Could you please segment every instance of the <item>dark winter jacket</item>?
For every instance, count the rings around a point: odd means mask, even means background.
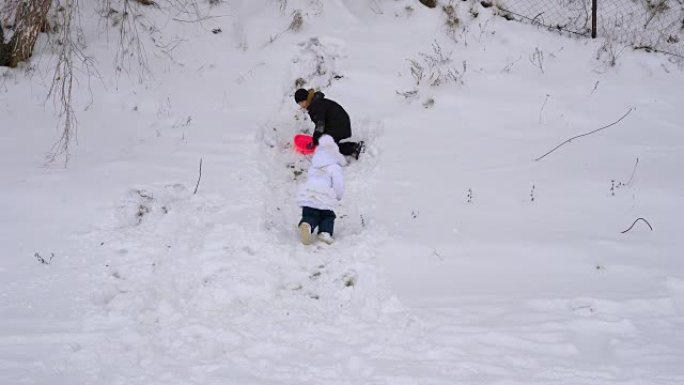
[[[351,126],[349,116],[345,110],[336,102],[326,98],[322,92],[315,92],[311,101],[307,109],[311,119],[316,125],[313,136],[315,145],[318,143],[318,139],[321,135],[326,134],[330,135],[336,142],[351,137]]]

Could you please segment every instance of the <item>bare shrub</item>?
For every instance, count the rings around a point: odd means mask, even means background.
[[[339,45],[335,42],[322,40],[314,37],[303,42],[299,43],[300,51],[292,61],[298,66],[298,77],[297,84],[306,84],[309,88],[324,89],[330,86],[332,82],[343,77],[337,70],[337,63],[341,54]]]
[[[410,65],[409,68],[410,73],[415,83],[415,89],[404,92],[397,91],[397,94],[403,96],[408,100],[415,98],[418,94],[418,89],[423,86],[436,87],[449,84],[463,84],[463,79],[467,70],[467,65],[466,61],[462,61],[462,67],[459,71],[453,64],[452,56],[451,52],[445,53],[436,41],[432,45],[432,52],[428,53],[419,53],[419,59],[407,59]],[[428,103],[427,109],[435,103]]]
[[[117,71],[130,73],[134,66],[137,70],[138,80],[141,83],[149,72],[147,61],[147,55],[145,47],[142,41],[139,26],[139,19],[141,15],[139,12],[140,3],[133,0],[104,0],[102,3],[101,15],[110,21],[107,27],[114,27],[118,36],[118,43],[115,61]]]
[[[293,11],[292,16],[290,23],[287,28],[279,32],[274,35],[270,36],[269,40],[262,46],[264,47],[275,42],[282,34],[289,31],[293,32],[297,32],[301,30],[303,26],[304,22],[304,15],[300,9]]]
[[[427,81],[429,85],[435,87],[443,84],[456,83],[461,83],[466,71],[466,61],[462,62],[462,71],[457,70],[452,64],[452,52],[445,53],[436,41],[432,44],[432,53],[418,53],[425,65],[423,77]]]
[[[445,24],[448,36],[456,41],[457,31],[460,25],[460,21],[457,14],[456,9],[452,4],[442,6],[442,12],[446,15],[446,19]]]
[[[288,5],[288,1],[286,0],[278,0],[281,13],[282,12],[283,12],[287,9]]]
[[[606,67],[615,67],[618,59],[629,45],[624,44],[620,44],[617,40],[609,37],[607,37],[599,47],[597,51],[596,58],[599,61]]]
[[[536,46],[534,52],[530,54],[528,59],[532,65],[540,69],[540,70],[543,75],[544,71],[544,54],[543,50],[542,50],[537,47]]]
[[[425,70],[422,64],[421,65],[418,61],[411,59],[406,59],[409,61],[410,65],[410,71],[416,83],[416,86],[419,86],[422,82],[425,76]]]
[[[288,28],[289,31],[297,32],[300,31],[304,23],[304,19],[301,10],[297,10],[293,12],[292,20]]]

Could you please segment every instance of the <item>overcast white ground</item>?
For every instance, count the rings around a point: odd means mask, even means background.
[[[79,136],[66,169],[62,160],[46,165],[44,157],[59,135],[53,104],[45,101],[55,57],[43,50],[34,56],[31,69],[0,70],[0,384],[507,384],[684,384],[684,271],[682,225],[684,210],[684,134],[682,120],[684,72],[664,56],[618,49],[616,66],[600,48],[604,42],[568,37],[503,19],[476,5],[476,19],[466,3],[456,2],[462,22],[450,37],[442,13],[411,1],[241,1],[200,8],[201,23],[164,5],[161,10],[142,9],[141,23],[159,28],[150,35],[142,31],[148,67],[141,81],[138,66],[115,72],[117,41],[91,4],[81,4],[87,55],[95,59],[101,78],[79,74],[75,104]],[[334,245],[299,245],[294,228],[300,216],[292,195],[310,159],[291,150],[291,137],[312,125],[291,99],[299,76],[343,105],[352,116],[354,138],[367,141],[367,153],[344,169],[348,191],[338,212]],[[409,58],[427,69],[437,47],[442,51],[441,73],[456,69],[457,77],[438,86],[415,82]],[[539,161],[534,160],[565,140],[612,123],[631,110],[620,123],[562,146]],[[288,30],[295,9],[303,9],[301,30]],[[201,158],[203,177],[194,193]]]

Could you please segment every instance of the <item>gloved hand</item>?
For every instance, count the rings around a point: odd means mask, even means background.
[[[318,142],[319,138],[323,135],[321,134],[323,133],[315,131],[317,132],[314,132],[313,137],[312,135],[313,141],[313,145],[316,146],[318,145]]]

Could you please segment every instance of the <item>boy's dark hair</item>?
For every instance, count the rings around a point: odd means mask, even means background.
[[[308,97],[309,92],[306,90],[302,88],[300,88],[295,92],[294,97],[296,103],[300,103],[302,101],[306,100]]]

